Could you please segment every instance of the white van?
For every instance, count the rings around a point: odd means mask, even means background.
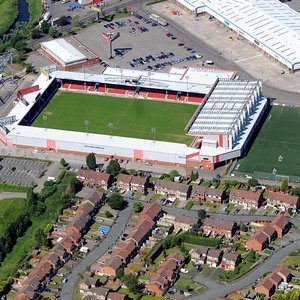
[[[64,4],[70,2],[70,0],[62,0],[62,2],[60,3]]]
[[[214,62],[210,60],[206,60],[206,62],[204,63],[211,65],[215,64],[214,63]]]
[[[50,12],[46,12],[43,17],[44,21],[48,21],[51,17],[51,16]]]

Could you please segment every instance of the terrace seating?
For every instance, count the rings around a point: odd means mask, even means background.
[[[170,100],[176,100],[177,96],[177,93],[168,93],[167,95],[167,99]]]
[[[200,103],[202,103],[203,99],[202,97],[198,96],[188,96],[187,98],[187,102]]]
[[[123,88],[111,88],[107,91],[110,93],[115,94],[122,94],[122,95],[126,94],[127,90]]]
[[[138,95],[143,96],[145,98],[149,97],[148,96],[149,90],[144,89],[140,89],[138,93]]]
[[[104,93],[105,91],[105,87],[103,86],[98,86],[97,89],[98,92]]]
[[[164,99],[166,98],[166,94],[162,92],[158,91],[150,91],[148,94],[148,98],[160,99]]]
[[[66,89],[67,89],[71,86],[70,85],[69,83],[63,83],[63,86],[62,87]]]
[[[86,86],[83,84],[71,84],[69,88],[69,89],[78,90],[86,90]]]

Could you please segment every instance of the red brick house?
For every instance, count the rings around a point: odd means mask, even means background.
[[[280,277],[281,275],[281,277],[283,281],[288,283],[289,282],[290,282],[292,278],[292,274],[290,273],[289,269],[288,269],[284,267],[279,267],[274,270],[275,274],[276,272]]]
[[[257,232],[247,240],[247,249],[257,251],[262,251],[267,247],[269,243],[269,239],[268,236],[261,231],[259,231]]]
[[[276,287],[274,283],[269,279],[268,278],[264,278],[260,280],[255,288],[255,292],[258,293],[264,294],[268,298],[275,293]]]
[[[207,264],[211,267],[217,267],[220,263],[222,257],[223,251],[218,249],[209,249],[209,250],[206,256],[206,264]]]
[[[136,253],[136,245],[134,241],[127,241],[129,242],[125,242],[121,243],[119,249],[112,250],[111,257],[121,259],[124,264],[127,264]]]
[[[139,216],[140,219],[146,218],[150,218],[151,220],[156,221],[162,216],[163,212],[160,205],[157,203],[151,203],[149,204],[145,204],[142,211]]]
[[[97,275],[110,277],[108,278],[115,278],[117,270],[121,268],[123,265],[123,264],[122,260],[118,258],[114,258],[105,256],[103,256],[94,263],[91,267],[91,271],[95,273]]]
[[[126,241],[132,241],[137,245],[135,246],[140,246],[147,240],[151,233],[155,225],[155,222],[151,220],[143,219],[145,220],[140,220],[139,223],[135,224],[134,228],[132,230],[128,236]]]
[[[274,228],[276,231],[278,236],[281,237],[288,232],[291,226],[289,219],[287,216],[280,214],[274,218],[270,224],[270,226]]]
[[[209,248],[204,246],[197,246],[197,248],[193,248],[190,252],[191,257],[191,261],[195,263],[197,265],[201,264],[201,265],[206,263],[206,259]]]
[[[219,235],[223,236],[223,235],[228,238],[232,238],[235,234],[237,227],[237,226],[235,222],[227,221],[222,220],[222,221],[211,219],[206,218],[203,223],[203,231],[205,235],[210,235],[215,236]]]
[[[83,184],[94,187],[101,188],[105,190],[109,189],[111,187],[113,180],[113,176],[107,173],[103,172],[98,172],[91,170],[82,170],[82,169],[78,171],[77,175],[77,179],[83,183]]]
[[[225,200],[226,195],[225,191],[221,189],[209,188],[207,188],[205,192],[205,198],[206,202],[217,203],[223,203],[224,198]]]
[[[80,215],[75,217],[69,224],[66,228],[66,235],[70,235],[74,232],[76,232],[78,234],[83,235],[87,232],[87,228],[88,228],[91,222],[91,216],[88,214],[84,213]]]
[[[294,213],[300,209],[300,197],[282,193],[280,192],[269,191],[269,193],[267,199],[267,204],[271,206],[277,207],[279,209],[283,211],[287,211],[290,207]]]
[[[138,192],[142,192],[143,194],[147,192],[148,187],[149,183],[148,177],[132,176],[130,185],[131,187],[131,191]]]
[[[192,187],[191,198],[195,200],[204,201],[205,201],[205,195],[207,188],[207,187],[196,185]]]
[[[229,202],[235,204],[242,205],[244,209],[259,208],[262,204],[263,200],[263,196],[261,191],[259,192],[248,191],[236,189],[237,188],[233,188],[230,192],[229,198]]]
[[[228,271],[234,271],[237,266],[238,266],[241,261],[241,255],[237,253],[224,253],[219,267],[224,269]]]
[[[160,180],[160,179],[156,181],[155,186],[155,193],[164,195],[164,196],[170,200],[174,200],[177,198],[180,200],[186,200],[190,198],[192,188],[190,185],[186,185],[186,184],[169,181],[165,180]]]
[[[116,184],[118,188],[119,188],[121,192],[127,192],[131,190],[131,181],[133,176],[131,175],[120,173],[118,176],[118,178]]]

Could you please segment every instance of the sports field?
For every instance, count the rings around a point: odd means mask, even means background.
[[[253,171],[273,173],[274,169],[277,175],[289,175],[300,176],[300,109],[278,106],[274,106],[266,120],[259,134],[246,157],[238,161],[235,170],[239,171],[252,173]]]
[[[113,97],[64,92],[58,92],[41,113],[34,122],[32,126],[44,127],[43,115],[47,115],[46,127],[54,129],[59,129],[75,131],[85,131],[86,127],[84,124],[85,119],[89,121],[88,132],[93,133],[110,134],[118,136],[152,139],[153,135],[150,128],[155,128],[156,132],[154,137],[156,140],[190,144],[193,138],[189,137],[184,134],[184,129],[197,107],[194,105],[148,100],[117,98]],[[113,124],[112,130],[109,127],[109,123]]]

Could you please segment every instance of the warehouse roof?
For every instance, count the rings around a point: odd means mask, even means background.
[[[247,103],[252,100],[252,96],[258,84],[258,81],[252,81],[244,80],[234,81],[220,80],[208,99],[203,106],[194,122],[189,130],[189,134],[222,134],[230,133],[233,127],[243,113]]]
[[[48,51],[53,55],[61,62],[66,65],[81,61],[84,61],[88,58],[82,52],[77,49],[69,42],[62,38],[58,38],[60,39],[57,39],[41,43],[42,48],[46,49]]]
[[[288,65],[292,65],[300,62],[300,14],[292,9],[287,5],[275,0],[190,0],[180,0],[178,1],[193,11],[200,7],[206,6],[206,11],[223,19],[225,23],[234,25],[240,32],[244,32],[251,36],[258,44],[263,44],[265,47],[274,52],[274,56],[278,58],[282,61],[285,60]]]

